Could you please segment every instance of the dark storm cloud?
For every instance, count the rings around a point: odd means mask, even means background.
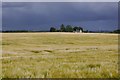
[[[83,25],[81,26],[86,26],[86,29],[90,29],[91,27],[93,28],[91,29],[97,30],[99,25],[100,26],[106,27],[105,29],[106,31],[106,28],[111,29],[113,29],[117,27],[117,23],[118,13],[118,4],[114,2],[108,3],[109,2],[97,3],[93,2],[95,3],[90,2],[86,3],[82,2],[71,3],[67,2],[57,2],[59,3],[53,2],[48,3],[40,2],[35,2],[37,3],[29,2],[8,2],[10,3],[4,2],[2,7],[3,17],[3,29],[34,29],[34,30],[38,29],[42,30],[44,29],[48,30],[51,26],[57,26],[63,23],[66,24],[76,25],[78,26]],[[91,26],[95,26],[93,27]]]
[[[28,4],[22,2],[20,3],[16,2],[12,3],[14,2],[8,3],[10,2],[4,2],[2,5],[3,8],[7,8],[14,7],[12,8],[19,7],[24,7]]]

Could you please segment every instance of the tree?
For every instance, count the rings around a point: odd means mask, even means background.
[[[81,27],[77,27],[77,26],[72,29],[76,32],[80,32],[80,30],[83,31],[83,28]]]
[[[78,27],[74,27],[73,30],[76,31],[80,29]]]
[[[66,32],[73,32],[73,29],[71,25],[67,25],[66,28]]]
[[[120,35],[120,29],[116,29],[118,30],[114,30],[113,33],[119,33]]]
[[[50,28],[50,32],[56,32],[56,28],[52,27]]]
[[[66,30],[64,26],[64,25],[63,23],[60,27],[60,31],[63,32],[67,31]]]
[[[83,28],[82,27],[78,27],[78,29],[83,31]]]
[[[59,28],[57,31],[56,29],[56,32],[60,32]]]

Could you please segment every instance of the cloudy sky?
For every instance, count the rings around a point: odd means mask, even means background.
[[[60,25],[63,24],[67,25],[68,24],[75,26],[80,26],[84,28],[86,30],[114,30],[118,28],[118,3],[116,2],[3,2],[2,5],[2,25],[3,30],[49,30],[50,27],[54,27],[59,28]]]

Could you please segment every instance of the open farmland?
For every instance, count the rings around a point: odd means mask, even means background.
[[[77,33],[2,33],[2,51],[3,49],[2,56],[2,77],[5,78],[55,78],[118,78],[118,34],[97,34],[81,33],[83,34]]]

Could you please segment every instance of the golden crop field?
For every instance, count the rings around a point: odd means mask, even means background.
[[[55,32],[57,33],[2,33],[2,48],[3,52],[2,53],[2,77],[5,78],[117,78],[119,77],[118,72],[118,34],[113,34],[93,33],[59,33]]]

